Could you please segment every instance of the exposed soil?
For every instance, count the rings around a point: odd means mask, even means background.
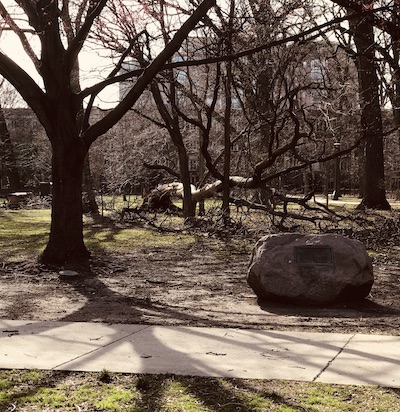
[[[266,302],[258,302],[252,290],[247,285],[246,276],[249,253],[216,253],[200,245],[189,249],[167,250],[156,248],[143,249],[140,253],[94,256],[92,272],[75,277],[61,277],[58,271],[42,267],[32,262],[0,264],[0,317],[4,319],[80,321],[116,323],[137,323],[168,325],[210,326],[287,330],[303,330],[391,334],[400,335],[400,272],[397,258],[387,259],[374,259],[375,282],[370,297],[360,302],[324,307],[302,307]]]

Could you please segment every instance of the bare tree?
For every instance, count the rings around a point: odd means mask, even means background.
[[[216,181],[208,183],[192,192],[192,198],[198,201],[226,188],[230,191],[235,188],[262,189],[285,203],[285,196],[270,187],[283,178],[317,163],[327,161],[337,156],[333,151],[335,138],[341,137],[343,122],[340,126],[335,118],[352,115],[350,100],[354,104],[354,94],[349,94],[348,60],[344,52],[340,53],[328,41],[297,44],[276,43],[271,32],[268,37],[271,47],[256,52],[263,54],[264,50],[269,50],[262,59],[251,54],[235,59],[231,66],[233,70],[229,78],[230,87],[225,86],[222,93],[216,86],[213,90],[208,84],[208,89],[213,92],[209,105],[203,103],[205,113],[212,112],[205,122],[193,118],[177,109],[182,118],[198,127],[202,133],[202,150],[209,173]],[[222,123],[221,135],[225,136],[220,155],[210,152],[210,141],[213,137],[209,124]],[[233,45],[235,49],[245,48],[248,41],[255,41],[247,25],[247,32],[237,31]],[[235,145],[242,148],[229,161],[229,172],[223,170],[222,163],[225,154]],[[357,145],[353,134],[347,132],[347,138],[342,141],[343,151],[347,153]],[[246,158],[246,167],[235,170],[238,176],[232,175],[231,164],[238,158]],[[182,187],[176,183],[159,188],[159,192],[168,191],[179,193]],[[271,212],[271,206],[258,204],[253,206]],[[287,30],[282,19],[277,26],[283,31]],[[217,63],[212,70],[216,73],[222,69]],[[228,80],[227,71],[217,78]],[[235,114],[231,116],[230,105],[234,102]],[[259,36],[258,41],[263,45],[266,37]],[[191,99],[198,104],[200,100],[191,94]],[[213,104],[223,102],[220,110]],[[310,199],[311,187],[304,197]],[[241,129],[232,126],[236,120]],[[322,122],[325,130],[318,130]],[[221,26],[226,28],[230,25],[225,22]],[[273,14],[271,10],[269,16],[273,22]],[[289,7],[286,12],[290,13],[294,10]],[[257,20],[252,26],[259,27]],[[301,26],[300,30],[304,33],[305,27]],[[234,54],[231,49],[227,56]],[[251,202],[246,202],[246,206],[251,206]],[[228,32],[233,33],[234,29],[230,28]],[[236,22],[240,20],[235,13]],[[211,59],[204,59],[209,64]]]
[[[88,97],[93,98],[109,84],[121,79],[116,78],[120,65],[113,70],[105,81],[78,93],[73,86],[77,59],[92,31],[94,22],[102,17],[107,0],[89,0],[77,4],[67,1],[60,3],[56,1],[46,0],[39,3],[29,0],[22,0],[17,3],[18,15],[13,14],[15,9],[2,2],[0,4],[0,13],[8,29],[13,31],[19,38],[25,51],[32,61],[44,84],[43,90],[28,73],[7,55],[0,53],[0,73],[13,85],[36,114],[44,127],[52,146],[53,161],[52,165],[53,185],[52,220],[49,241],[40,258],[41,262],[59,265],[73,265],[88,262],[89,254],[83,240],[82,206],[81,191],[84,162],[91,144],[119,121],[138,99],[157,73],[177,50],[190,32],[214,4],[214,0],[205,0],[191,12],[190,16],[179,28],[168,44],[143,72],[125,98],[96,123],[90,124],[90,103],[82,117],[82,101]],[[35,49],[35,43],[29,41],[27,34],[36,36],[40,45],[39,55]],[[77,23],[72,26],[67,23],[73,19]]]
[[[366,180],[365,195],[359,208],[391,209],[386,197],[384,167],[383,142],[383,129],[382,118],[379,95],[378,79],[374,46],[374,36],[372,23],[368,17],[364,17],[356,19],[350,19],[349,23],[354,36],[354,40],[357,51],[356,63],[359,79],[359,91],[362,114],[361,119],[361,124],[362,132],[365,138],[366,146],[365,178]]]
[[[384,165],[383,140],[383,129],[377,69],[376,48],[374,28],[378,28],[392,35],[395,41],[400,40],[399,31],[395,21],[387,20],[384,15],[393,6],[392,2],[383,2],[381,7],[375,8],[375,2],[370,0],[356,1],[332,1],[346,8],[349,19],[349,25],[354,41],[356,49],[355,61],[358,72],[361,113],[361,130],[365,143],[365,181],[364,196],[359,208],[391,209],[386,197]]]

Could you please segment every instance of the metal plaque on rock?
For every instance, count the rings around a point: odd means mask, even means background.
[[[332,266],[334,263],[334,259],[332,247],[328,246],[299,246],[294,248],[295,262],[299,265],[311,265]]]

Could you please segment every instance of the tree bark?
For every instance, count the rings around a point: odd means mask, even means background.
[[[192,197],[189,167],[188,158],[185,148],[182,142],[182,145],[178,145],[178,150],[179,162],[181,181],[183,185],[183,213],[185,219],[189,219],[195,217],[195,204]]]
[[[274,138],[271,125],[272,120],[274,117],[274,108],[273,95],[274,91],[273,70],[271,65],[272,57],[271,49],[267,49],[253,57],[255,63],[258,71],[255,81],[255,88],[250,87],[253,95],[249,100],[253,114],[255,117],[254,122],[260,124],[260,131],[261,137],[259,145],[260,154],[265,158],[269,158]],[[273,38],[271,30],[271,22],[274,16],[270,0],[263,1],[255,0],[249,2],[256,23],[255,32],[259,42],[266,43],[270,42]],[[271,192],[261,185],[260,190],[261,201],[265,205],[269,205],[271,198]]]
[[[393,90],[391,96],[392,100],[391,102],[395,127],[397,127],[398,144],[400,148],[400,40],[396,40],[392,35],[393,51],[393,59],[396,66],[393,70],[392,74]],[[394,6],[392,17],[394,23],[398,26],[400,25],[400,3],[396,2]],[[398,164],[397,169],[397,174],[400,170],[400,167]],[[396,183],[399,185],[400,182]]]
[[[226,64],[226,75],[224,84],[225,94],[224,134],[224,154],[223,177],[222,184],[223,182],[222,199],[222,214],[225,225],[229,223],[230,215],[230,201],[229,203],[231,189],[230,186],[231,151],[231,137],[232,99],[232,89],[233,83],[232,62],[228,61]],[[232,53],[233,26],[235,9],[235,0],[231,0],[228,27],[229,31],[227,35],[226,44],[226,50],[228,54]]]
[[[226,225],[228,223],[230,216],[230,201],[229,203],[230,195],[230,178],[231,156],[231,114],[232,96],[231,92],[232,82],[232,66],[231,62],[227,62],[227,70],[225,82],[225,107],[224,142],[224,159],[223,174],[222,207],[222,214]]]
[[[366,182],[365,181],[365,150],[366,152],[365,145],[365,141],[363,141],[360,146],[360,147],[357,148],[357,155],[358,161],[357,168],[358,176],[359,198],[362,199],[365,197]]]
[[[383,139],[383,129],[378,86],[379,82],[375,65],[374,36],[372,21],[367,17],[349,20],[350,27],[354,35],[354,40],[357,51],[356,63],[358,74],[361,112],[361,129],[364,136],[366,145],[365,154],[365,195],[361,203],[358,208],[369,208],[385,210],[391,209],[386,197],[384,166]]]
[[[83,144],[79,144],[79,140],[66,137],[63,143],[53,145],[52,168],[53,187],[52,196],[52,215],[50,233],[48,244],[38,260],[42,263],[59,266],[74,267],[80,266],[88,264],[88,260],[90,255],[83,241],[82,192],[82,180],[84,163],[87,152],[86,148]]]

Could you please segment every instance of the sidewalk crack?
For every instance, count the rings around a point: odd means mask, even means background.
[[[332,364],[335,360],[345,349],[350,343],[352,339],[356,336],[356,334],[352,334],[354,335],[351,335],[344,345],[339,350],[335,355],[325,366],[312,380],[312,382],[315,382]]]
[[[141,332],[147,329],[153,325],[142,325],[145,326],[141,329],[128,334],[110,342],[104,345],[98,347],[94,349],[70,359],[57,365],[52,367],[51,370],[55,370],[60,367],[67,364],[75,361],[83,357],[105,348],[113,344],[123,340],[133,335]]]

